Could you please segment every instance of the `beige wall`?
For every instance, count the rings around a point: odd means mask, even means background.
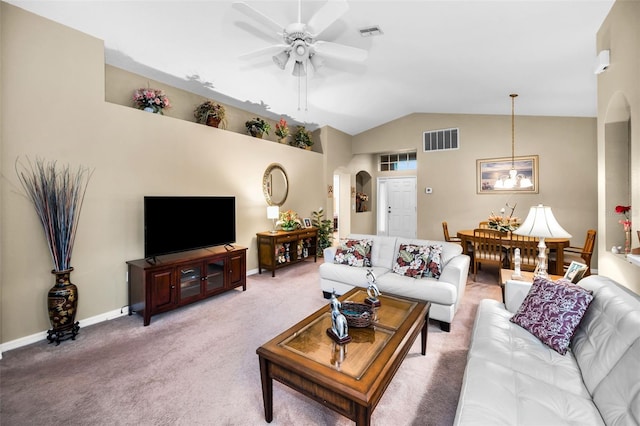
[[[596,53],[602,50],[610,50],[610,67],[598,76],[598,112],[597,127],[598,149],[598,168],[599,258],[599,272],[612,278],[640,294],[640,267],[631,264],[625,260],[624,255],[617,255],[610,252],[611,245],[622,245],[624,240],[622,227],[617,221],[622,217],[614,213],[615,205],[632,205],[633,248],[640,246],[636,233],[640,227],[640,154],[640,1],[616,1],[597,34]]]
[[[540,203],[551,206],[558,221],[573,236],[572,245],[583,245],[587,229],[597,227],[596,160],[596,120],[591,118],[575,118],[515,116],[515,155],[539,155],[539,194],[476,194],[476,159],[511,156],[511,116],[481,115],[430,114],[416,113],[362,133],[353,137],[353,152],[361,156],[367,153],[412,150],[418,152],[417,182],[418,238],[439,239],[443,237],[441,222],[447,220],[450,232],[473,228],[493,211],[497,213],[507,203],[517,205],[514,215],[524,218],[532,205]],[[422,146],[422,132],[453,127],[460,128],[460,150],[423,153]],[[373,170],[374,178],[390,175]],[[425,194],[425,187],[433,188],[433,194]],[[510,103],[509,94],[505,93],[505,103]],[[518,102],[526,102],[526,96],[521,96]]]
[[[599,45],[612,47],[612,67],[599,78],[599,122],[592,118],[516,117],[516,155],[540,155],[540,194],[511,196],[476,194],[476,159],[510,156],[510,116],[412,114],[352,137],[332,128],[322,128],[317,137],[314,153],[243,135],[246,111],[230,108],[228,132],[192,123],[191,110],[203,98],[149,81],[168,91],[175,106],[162,117],[125,106],[133,89],[147,84],[148,80],[104,65],[103,42],[4,3],[0,9],[0,96],[0,171],[3,177],[0,188],[0,342],[7,342],[49,329],[45,306],[46,294],[53,282],[49,254],[32,206],[20,193],[13,168],[16,157],[39,157],[95,168],[81,217],[72,264],[76,268],[71,280],[80,287],[79,320],[118,309],[127,303],[125,261],[143,256],[142,197],[147,194],[235,195],[237,199],[237,243],[249,247],[248,270],[256,269],[255,233],[270,228],[261,188],[262,174],[269,163],[283,163],[291,181],[291,192],[285,205],[306,217],[323,205],[329,218],[333,216],[333,200],[326,194],[335,172],[343,176],[341,216],[347,217],[340,232],[375,232],[375,209],[368,215],[355,214],[350,189],[359,170],[368,171],[374,179],[391,174],[377,172],[376,153],[404,150],[418,151],[418,169],[414,174],[418,183],[418,237],[442,238],[441,220],[448,220],[451,231],[471,227],[507,202],[518,203],[516,215],[525,216],[530,205],[541,203],[551,205],[558,220],[574,236],[573,243],[581,246],[587,229],[598,227],[599,241],[604,230],[601,219],[610,214],[610,206],[603,206],[606,180],[603,176],[604,124],[600,121],[615,94],[622,90],[631,109],[633,155],[638,156],[638,45],[626,45],[626,40],[638,40],[638,4],[620,6],[618,1],[599,36]],[[453,152],[421,153],[422,131],[459,126],[462,149]],[[631,287],[639,282],[638,272],[623,260],[600,254],[593,265]],[[633,168],[633,205],[637,205],[640,174],[636,163]],[[430,196],[423,193],[428,185],[435,190]],[[526,103],[526,93],[517,100]],[[110,82],[105,95],[105,78]]]
[[[189,115],[194,103],[188,94],[171,90],[170,95],[175,107],[162,116],[105,101],[105,69],[103,42],[2,2],[2,115],[1,146],[2,200],[1,229],[1,342],[6,342],[46,330],[50,327],[46,311],[46,293],[53,283],[52,266],[43,234],[32,206],[21,194],[14,170],[15,158],[40,157],[74,165],[85,165],[95,170],[87,191],[72,259],[72,281],[79,286],[80,301],[78,316],[80,320],[118,309],[127,304],[126,261],[143,257],[142,200],[143,195],[173,194],[184,195],[235,195],[237,204],[237,244],[248,247],[248,270],[257,268],[255,233],[271,228],[261,187],[263,172],[270,163],[277,162],[284,166],[291,181],[289,196],[283,208],[292,208],[307,217],[324,202],[326,184],[317,176],[323,176],[323,158],[321,154],[202,125],[170,116],[176,114]],[[127,95],[140,85],[146,86],[147,79],[131,82]]]

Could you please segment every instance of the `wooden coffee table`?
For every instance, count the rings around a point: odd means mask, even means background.
[[[354,421],[359,425],[369,425],[372,413],[416,338],[421,333],[422,355],[426,355],[426,349],[430,303],[422,301],[386,294],[380,296],[381,307],[377,308],[377,319],[370,328],[349,328],[349,334],[352,338],[351,342],[343,345],[336,344],[325,332],[331,325],[330,306],[326,306],[306,318],[257,349],[260,366],[265,415],[265,420],[270,423],[273,418],[273,378]],[[365,289],[355,288],[338,299],[342,301],[362,302],[367,296]]]

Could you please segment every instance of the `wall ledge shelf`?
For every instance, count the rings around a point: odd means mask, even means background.
[[[636,266],[640,267],[640,254],[627,254],[626,256],[626,260]]]

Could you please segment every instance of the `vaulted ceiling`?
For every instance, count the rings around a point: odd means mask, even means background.
[[[362,62],[327,57],[317,71],[309,68],[306,77],[292,77],[290,66],[283,70],[274,65],[272,54],[240,56],[283,42],[263,20],[252,17],[229,1],[210,0],[190,1],[165,0],[129,1],[33,1],[7,0],[12,4],[104,40],[107,63],[273,118],[283,115],[312,127],[328,125],[350,134],[355,134],[411,113],[511,114],[510,93],[519,93],[515,114],[596,117],[596,33],[611,7],[613,0],[389,1],[350,0],[347,12],[320,34],[318,39],[367,50],[367,58]],[[298,21],[299,5],[301,21],[306,24],[321,9],[330,10],[325,1],[282,1],[246,0],[247,5],[284,26]],[[378,25],[383,35],[362,38],[359,29]]]

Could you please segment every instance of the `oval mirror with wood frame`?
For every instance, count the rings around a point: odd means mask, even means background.
[[[266,201],[270,205],[279,206],[283,205],[286,200],[288,193],[288,177],[283,167],[280,164],[274,163],[267,167],[263,176],[263,190]]]

